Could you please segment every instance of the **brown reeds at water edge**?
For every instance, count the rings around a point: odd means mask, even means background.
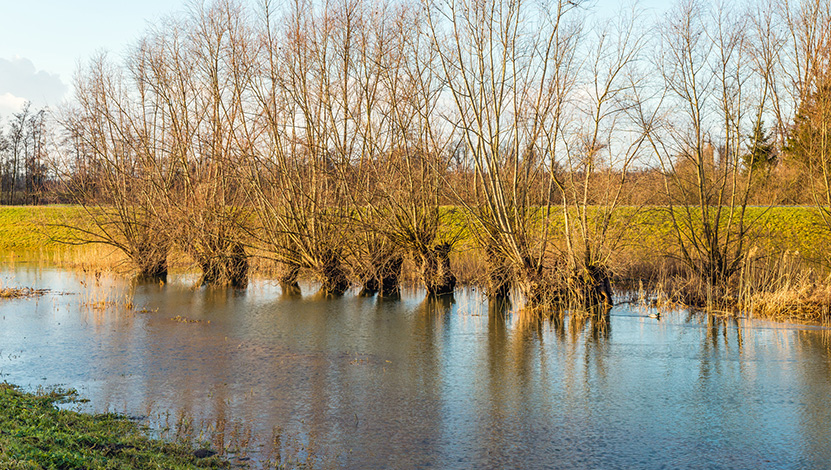
[[[793,321],[809,323],[827,324],[831,323],[831,274],[809,267],[799,253],[787,252],[780,256],[773,258],[750,258],[746,263],[740,279],[739,298],[737,308],[750,316],[780,321]]]
[[[792,251],[771,255],[760,255],[758,250],[752,249],[740,269],[726,284],[716,287],[707,282],[673,258],[664,258],[658,264],[654,260],[649,266],[639,265],[636,270],[627,272],[627,277],[618,279],[617,287],[624,293],[622,301],[663,308],[684,308],[728,316],[738,316],[776,321],[823,325],[831,324],[831,273],[820,263],[807,259],[798,252]]]

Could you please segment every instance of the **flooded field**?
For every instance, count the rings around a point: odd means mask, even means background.
[[[192,289],[194,278],[174,278],[170,284],[132,286],[125,280],[22,264],[0,273],[2,285],[50,289],[38,297],[0,300],[0,379],[29,388],[59,385],[77,388],[90,402],[82,406],[89,411],[115,411],[142,418],[159,429],[178,423],[215,431],[212,439],[228,445],[245,444],[254,463],[277,456],[286,461],[308,461],[316,468],[819,468],[831,463],[831,332],[826,329],[720,318],[681,311],[663,313],[660,319],[648,317],[652,310],[627,305],[614,308],[605,320],[529,323],[512,309],[490,309],[478,292],[463,289],[452,300],[428,301],[420,290],[406,292],[398,302],[347,296],[340,299],[282,298],[278,285],[255,280],[246,291]]]

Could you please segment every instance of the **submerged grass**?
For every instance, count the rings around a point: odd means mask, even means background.
[[[14,385],[3,382],[0,386],[0,469],[162,469],[228,468],[229,464],[206,449],[199,449],[188,443],[172,442],[150,438],[146,430],[126,417],[112,413],[88,414],[59,408],[57,404],[78,401],[75,391],[57,390],[34,394],[24,392]]]

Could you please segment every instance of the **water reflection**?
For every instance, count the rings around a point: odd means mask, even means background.
[[[666,312],[658,319],[648,317],[649,311],[621,307],[584,316],[530,317],[509,303],[489,303],[473,291],[459,291],[455,297],[427,299],[420,291],[403,292],[399,301],[353,296],[324,300],[284,295],[280,285],[254,281],[247,290],[193,289],[187,279],[172,279],[170,284],[136,284],[19,265],[4,281],[73,293],[0,303],[0,373],[3,379],[30,387],[52,384],[74,385],[91,398],[90,408],[150,416],[158,423],[188,415],[217,429],[217,442],[238,440],[240,424],[268,441],[274,428],[284,430],[283,448],[291,437],[337,468],[636,468],[821,467],[831,460],[831,414],[823,404],[831,391],[831,333],[825,329],[791,327],[684,312]],[[315,292],[314,286],[303,286],[303,292]]]

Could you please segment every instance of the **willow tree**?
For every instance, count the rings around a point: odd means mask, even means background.
[[[563,252],[567,285],[579,304],[586,306],[613,304],[610,261],[637,211],[631,209],[623,216],[620,210],[621,201],[629,199],[631,187],[626,184],[632,167],[644,154],[645,135],[630,112],[638,106],[637,90],[645,84],[644,72],[637,66],[642,57],[647,37],[637,28],[643,17],[636,7],[614,12],[614,18],[599,16],[590,34],[581,41],[583,61],[576,79],[576,88],[582,90],[566,105],[565,114],[570,117],[557,126],[543,126],[543,142],[553,148],[559,138],[562,151],[551,154],[558,166],[549,167],[549,179],[561,199],[561,209],[557,215],[562,222]]]
[[[255,89],[260,113],[264,118],[262,143],[254,149],[249,186],[258,220],[257,238],[262,241],[267,256],[287,266],[281,282],[295,290],[298,272],[304,268],[321,282],[321,295],[342,295],[350,285],[345,246],[349,236],[350,202],[345,187],[352,180],[352,167],[360,145],[356,129],[363,118],[362,109],[370,98],[352,86],[361,28],[366,12],[358,2],[345,2],[319,7],[310,2],[295,1],[285,12],[276,12],[266,3],[261,39],[263,50]],[[275,15],[282,16],[279,27],[272,21]]]
[[[604,137],[600,135],[613,127],[604,124],[623,81],[622,71],[633,59],[639,40],[627,40],[624,30],[612,58],[604,56],[602,43],[590,71],[597,73],[588,83],[592,88],[587,109],[572,104],[579,98],[577,87],[583,66],[577,58],[583,36],[582,4],[571,1],[545,2],[471,2],[450,0],[430,3],[428,22],[434,47],[440,59],[439,73],[446,83],[447,100],[451,102],[450,120],[464,145],[464,164],[472,171],[475,189],[471,199],[461,201],[472,216],[471,226],[488,261],[489,293],[493,298],[505,297],[512,287],[518,287],[530,306],[611,303],[607,269],[597,269],[603,260],[594,243],[606,244],[594,237],[606,229],[591,233],[589,188],[592,183],[587,177],[579,181],[581,172],[594,173]],[[609,213],[596,226],[608,226]],[[566,225],[565,232],[555,229],[561,220]],[[615,189],[606,192],[614,200]],[[554,215],[561,204],[562,212]]]
[[[168,272],[167,256],[171,245],[165,226],[163,204],[155,190],[155,160],[160,157],[160,150],[155,139],[160,130],[152,115],[147,113],[140,93],[134,91],[135,82],[119,68],[111,64],[104,56],[99,56],[78,74],[75,83],[76,107],[65,112],[61,119],[77,162],[83,162],[83,168],[79,168],[70,162],[64,162],[57,167],[70,173],[62,173],[62,180],[72,198],[86,213],[92,226],[73,226],[76,235],[65,242],[80,244],[94,243],[110,245],[122,251],[136,270],[138,278],[153,279],[165,279]]]
[[[197,7],[181,20],[171,19],[150,31],[133,52],[130,65],[142,94],[155,119],[162,127],[153,137],[164,153],[164,158],[154,160],[154,172],[165,177],[156,178],[155,190],[164,201],[166,231],[202,270],[201,283],[244,287],[248,280],[248,261],[238,227],[244,222],[243,194],[239,189],[237,169],[251,144],[246,125],[250,109],[246,105],[250,71],[249,53],[252,42],[245,36],[249,33],[241,7],[230,2],[219,2],[211,6]]]
[[[368,246],[371,255],[369,271],[376,274],[369,277],[381,290],[397,283],[404,254],[412,259],[428,295],[445,295],[454,292],[456,277],[451,268],[449,255],[455,240],[454,234],[446,231],[448,212],[441,209],[442,192],[452,153],[448,151],[450,134],[436,117],[443,87],[442,80],[432,72],[438,58],[424,31],[424,14],[415,3],[389,3],[381,15],[376,13],[366,45],[361,49],[371,54],[362,58],[364,72],[358,76],[356,82],[368,95],[377,98],[364,109],[365,125],[358,129],[363,147],[358,172],[360,184],[354,193],[357,219],[375,241]]]

